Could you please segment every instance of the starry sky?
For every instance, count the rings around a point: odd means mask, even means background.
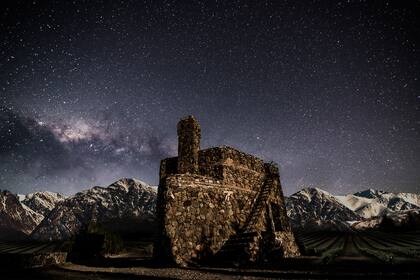
[[[181,117],[192,114],[196,116],[202,126],[202,148],[221,145],[228,145],[279,164],[284,191],[287,196],[305,186],[318,186],[337,195],[372,188],[393,191],[420,192],[420,1],[233,1],[49,1],[7,0],[1,2],[0,93],[0,188],[19,193],[47,190],[68,194],[97,185],[107,185],[122,177],[133,177],[157,185],[159,160],[177,154],[176,124]]]

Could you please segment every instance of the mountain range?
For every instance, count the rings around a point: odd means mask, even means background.
[[[19,232],[18,237],[26,236],[37,240],[66,240],[93,222],[98,224],[107,229],[123,234],[150,235],[155,231],[155,208],[157,192],[155,188],[141,181],[134,179],[121,179],[106,187],[97,186],[68,197],[56,193],[46,192],[38,192],[29,194],[25,196],[15,195],[7,191],[1,191],[0,196],[0,239],[4,234],[4,238],[15,236],[11,233]]]
[[[325,191],[318,188],[305,188],[287,198],[286,199],[286,206],[289,218],[293,227],[298,229],[317,230],[321,229],[344,230],[358,230],[381,227],[385,221],[397,227],[404,226],[410,227],[420,224],[420,195],[409,193],[393,193],[370,189],[352,194],[344,195],[333,195]]]
[[[37,192],[25,195],[15,195],[8,191],[0,191],[0,239],[17,238],[30,238],[40,240],[61,240],[68,239],[93,222],[113,231],[126,235],[151,235],[156,231],[155,212],[157,193],[156,188],[136,179],[121,179],[106,187],[97,186],[68,197],[53,192]],[[418,226],[420,222],[420,195],[409,193],[393,193],[370,189],[352,194],[344,195],[334,195],[318,188],[305,188],[286,198],[287,213],[293,228],[297,230],[362,230],[386,226]]]
[[[0,239],[19,239],[24,237],[30,234],[34,229],[44,218],[42,214],[38,213],[30,208],[26,205],[20,202],[18,196],[17,196],[6,190],[0,192]]]

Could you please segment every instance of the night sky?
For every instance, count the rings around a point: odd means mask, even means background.
[[[43,190],[57,191],[68,194],[97,185],[107,185],[122,177],[133,177],[157,185],[159,160],[177,154],[176,124],[181,117],[194,114],[202,126],[202,148],[221,145],[228,145],[279,164],[284,192],[288,195],[305,186],[317,186],[337,194],[373,188],[391,191],[420,192],[420,1],[167,1],[16,1],[1,1],[0,94],[0,188],[22,193]]]

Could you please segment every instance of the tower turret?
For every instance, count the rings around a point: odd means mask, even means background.
[[[199,166],[198,162],[199,158],[198,156],[200,148],[201,129],[199,124],[196,119],[192,116],[188,116],[181,119],[177,125],[178,141],[178,173],[198,174],[199,170]]]

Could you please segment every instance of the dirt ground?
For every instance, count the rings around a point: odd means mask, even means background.
[[[92,263],[88,264],[78,264],[68,263],[58,266],[36,269],[16,271],[6,271],[1,273],[0,279],[21,280],[42,280],[46,279],[57,280],[84,280],[88,279],[97,280],[132,279],[198,279],[202,280],[213,279],[360,279],[420,279],[420,272],[416,272],[416,267],[395,267],[392,269],[381,267],[365,267],[351,260],[344,260],[345,266],[341,267],[333,266],[321,266],[317,267],[310,263],[310,260],[306,260],[301,264],[274,267],[262,269],[260,268],[233,268],[211,267],[183,268],[160,266],[144,260],[116,260],[114,259],[107,263],[96,264]]]

